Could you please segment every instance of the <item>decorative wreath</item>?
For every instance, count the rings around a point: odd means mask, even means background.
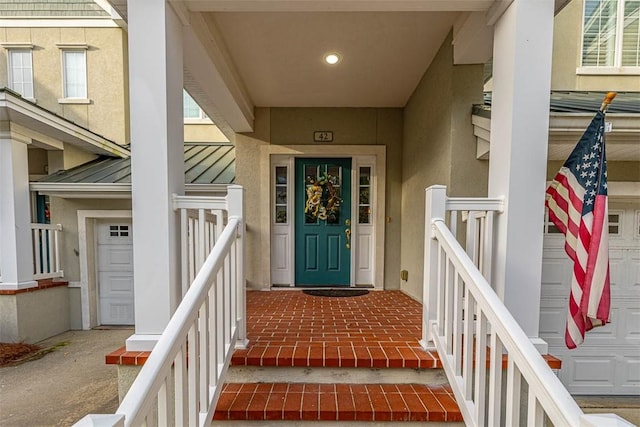
[[[342,200],[338,195],[335,186],[339,179],[335,176],[325,173],[316,180],[312,178],[307,178],[307,185],[306,189],[307,197],[305,208],[305,213],[308,220],[313,221],[317,218],[321,220],[329,220],[330,223],[335,223],[338,219],[339,210]]]

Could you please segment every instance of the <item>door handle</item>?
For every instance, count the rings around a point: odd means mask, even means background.
[[[346,248],[349,249],[350,249],[351,231],[350,227],[345,230],[346,238]]]

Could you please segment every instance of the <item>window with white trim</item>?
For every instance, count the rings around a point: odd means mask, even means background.
[[[34,99],[33,74],[32,53],[31,49],[8,49],[8,64],[9,88],[19,93],[25,98]]]
[[[63,97],[67,99],[87,99],[87,93],[86,50],[62,50],[63,81]]]
[[[186,90],[183,90],[183,116],[185,120],[197,121],[209,119],[204,111],[200,107],[192,97],[188,94]]]
[[[640,0],[584,0],[584,12],[581,66],[591,68],[613,68],[640,67]]]

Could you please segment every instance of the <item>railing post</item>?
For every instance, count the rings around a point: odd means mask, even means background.
[[[239,218],[239,223],[237,233],[236,249],[237,253],[236,260],[237,264],[235,267],[237,272],[236,277],[236,290],[238,296],[236,300],[237,305],[238,335],[238,339],[235,347],[246,348],[248,344],[246,329],[246,305],[245,282],[245,268],[244,264],[245,256],[245,252],[244,241],[246,233],[246,223],[244,213],[244,190],[242,186],[238,185],[228,185],[227,199],[229,219],[234,218]]]
[[[435,348],[432,336],[432,324],[436,322],[437,308],[437,289],[438,243],[434,238],[432,224],[435,219],[445,220],[446,202],[446,186],[440,185],[434,185],[426,188],[425,199],[425,231],[424,254],[423,297],[422,338],[420,342],[421,346],[426,350]]]

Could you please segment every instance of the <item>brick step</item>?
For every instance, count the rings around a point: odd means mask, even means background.
[[[235,351],[231,362],[233,366],[265,366],[294,367],[346,367],[369,368],[418,368],[425,369],[442,368],[437,353],[422,350],[416,343],[405,343],[391,342],[387,343],[377,342],[371,344],[349,341],[351,342],[331,342],[309,343],[299,342],[291,345],[270,343],[266,344],[257,343],[253,344],[247,349]]]
[[[363,384],[275,383],[228,383],[224,386],[217,405],[214,420],[257,421],[334,421],[426,422],[462,422],[462,416],[448,385],[401,384]]]

